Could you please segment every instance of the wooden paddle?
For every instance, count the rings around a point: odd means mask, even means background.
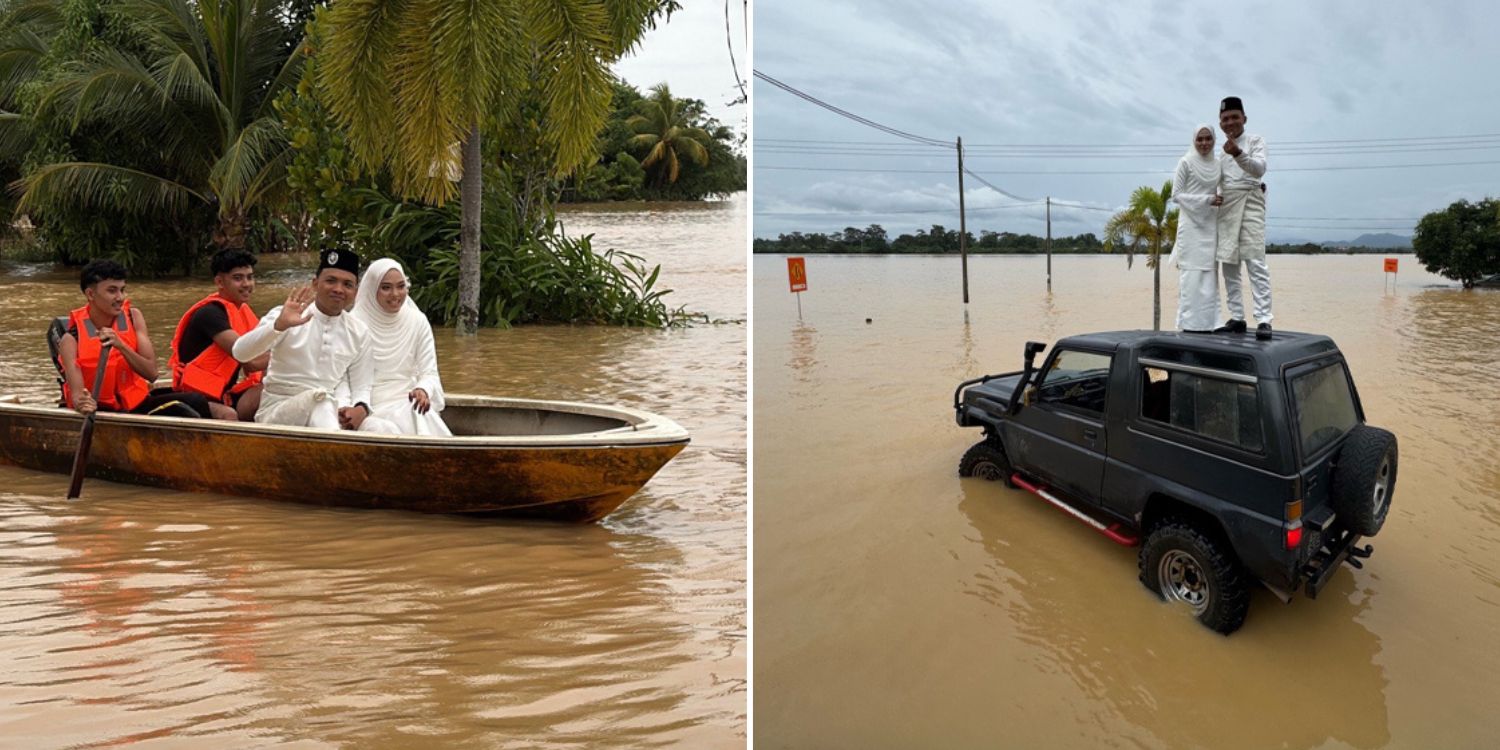
[[[95,410],[85,416],[72,469],[70,487],[66,497],[71,500],[80,496],[86,463],[91,444],[95,420],[98,411],[97,402]],[[97,398],[102,388],[111,347],[108,343],[101,348],[93,389],[90,395]]]

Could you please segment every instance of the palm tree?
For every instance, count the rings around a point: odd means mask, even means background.
[[[1168,180],[1159,192],[1147,185],[1133,191],[1127,208],[1111,216],[1105,227],[1104,251],[1111,252],[1124,243],[1127,254],[1127,267],[1132,267],[1134,253],[1145,247],[1148,252],[1147,263],[1154,271],[1153,328],[1160,331],[1161,300],[1160,279],[1160,256],[1163,248],[1169,248],[1176,236],[1178,213],[1176,209],[1167,209],[1171,197],[1172,183]]]
[[[368,167],[388,169],[398,193],[438,204],[452,198],[450,148],[461,143],[461,236],[458,326],[463,333],[475,333],[479,321],[481,162],[481,131],[518,119],[520,97],[531,90],[540,94],[546,119],[544,140],[555,152],[555,170],[562,176],[592,159],[595,136],[608,117],[612,93],[610,65],[634,46],[659,15],[669,15],[679,5],[673,0],[345,0],[327,8],[331,25],[326,46],[318,51],[317,81],[334,120],[347,131],[353,154]]]
[[[287,52],[279,4],[273,0],[128,0],[120,5],[135,21],[133,28],[143,39],[144,54],[102,45],[74,64],[64,66],[59,77],[47,84],[36,110],[36,119],[61,116],[75,131],[84,126],[108,129],[152,146],[159,169],[132,168],[103,161],[68,161],[42,165],[21,180],[17,212],[45,212],[50,206],[69,205],[134,212],[181,212],[196,203],[216,207],[219,220],[212,239],[218,247],[243,247],[251,209],[277,200],[285,189],[285,168],[291,154],[272,102],[277,94],[296,80],[303,57],[300,51]],[[7,88],[30,82],[47,50],[46,38],[33,33],[7,51],[25,50],[6,59]],[[47,16],[46,5],[61,6],[64,0],[32,0],[12,8],[26,19],[44,19],[43,30],[60,15]]]
[[[649,169],[656,165],[656,182],[658,186],[675,183],[680,173],[680,154],[700,166],[706,166],[709,159],[708,147],[713,138],[705,129],[691,125],[692,116],[685,104],[673,98],[666,83],[660,83],[651,88],[651,95],[637,103],[639,113],[625,121],[637,134],[626,143],[630,148],[647,152],[641,165]]]

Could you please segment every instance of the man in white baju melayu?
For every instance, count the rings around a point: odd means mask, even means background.
[[[1240,269],[1241,263],[1247,269],[1252,286],[1253,312],[1258,324],[1256,336],[1259,340],[1271,338],[1272,303],[1269,271],[1265,258],[1265,193],[1262,180],[1267,168],[1267,149],[1263,137],[1243,133],[1247,119],[1239,97],[1226,97],[1220,105],[1220,126],[1226,136],[1221,160],[1222,176],[1221,188],[1222,200],[1218,217],[1218,258],[1223,276],[1229,320],[1215,332],[1243,333],[1246,329]]]
[[[1194,134],[1193,145],[1179,161],[1172,183],[1172,199],[1179,207],[1177,232],[1168,261],[1179,268],[1179,299],[1177,326],[1183,331],[1206,333],[1214,330],[1219,307],[1216,251],[1217,194],[1222,170],[1214,151],[1214,130],[1209,125],[1200,125]]]
[[[446,402],[438,371],[434,338],[430,323],[409,297],[408,281],[399,263],[395,259],[383,258],[370,264],[363,277],[353,310],[349,314],[366,324],[370,332],[369,345],[374,365],[374,379],[371,402],[375,417],[389,421],[403,434],[430,436],[448,436],[452,434],[440,416]]]
[[[324,251],[313,285],[295,290],[282,305],[268,311],[255,328],[238,339],[231,350],[236,359],[245,363],[269,351],[262,401],[254,419],[259,423],[396,433],[396,427],[378,418],[369,418],[373,371],[368,329],[363,323],[344,313],[346,303],[355,295],[359,258],[349,250]],[[334,396],[343,380],[347,383],[349,403],[339,404]]]

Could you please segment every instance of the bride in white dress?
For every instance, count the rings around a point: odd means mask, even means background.
[[[369,265],[362,278],[352,313],[369,327],[374,366],[371,414],[396,424],[402,434],[448,436],[452,434],[440,416],[445,404],[430,323],[409,298],[407,277],[398,261],[383,257]]]

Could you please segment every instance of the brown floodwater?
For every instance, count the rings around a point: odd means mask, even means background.
[[[1500,290],[1468,290],[1426,272],[1408,255],[1393,286],[1383,286],[1381,258],[1367,256],[1271,257],[1277,327],[1332,335],[1348,358],[1368,419],[1398,435],[1402,462],[1390,516],[1363,571],[1344,566],[1315,602],[1300,595],[1288,606],[1257,589],[1244,628],[1225,639],[1148,593],[1136,579],[1136,549],[1122,548],[1021,490],[957,475],[958,458],[981,435],[953,423],[952,391],[963,378],[1020,369],[1023,343],[1092,331],[1151,327],[1151,271],[1118,257],[1058,256],[1049,293],[1043,256],[970,258],[971,303],[963,309],[957,257],[808,257],[801,319],[787,286],[784,255],[754,258],[754,738],[763,747],[1489,748],[1500,738],[1500,372]],[[1164,321],[1175,312],[1175,274],[1163,273]]]
[[[743,747],[747,707],[745,202],[743,194],[725,203],[630,212],[585,207],[563,215],[569,232],[595,232],[597,247],[618,247],[663,265],[662,284],[678,289],[668,300],[728,322],[667,331],[559,326],[488,330],[469,340],[437,330],[439,365],[448,391],[621,404],[663,414],[688,428],[694,441],[635,497],[598,525],[579,527],[394,512],[333,509],[86,481],[82,500],[65,501],[67,477],[0,466],[0,746],[35,748],[134,745],[173,747]],[[0,269],[0,391],[37,401],[56,397],[43,334],[47,319],[80,304],[75,272],[15,264]],[[162,366],[177,318],[212,285],[202,278],[131,282],[132,299],[145,312]],[[269,258],[252,306],[263,313],[310,275],[312,259]]]

